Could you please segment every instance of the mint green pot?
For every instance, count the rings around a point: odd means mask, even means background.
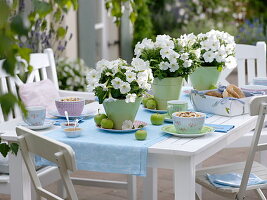
[[[194,89],[199,90],[206,90],[210,89],[217,84],[218,81],[220,76],[220,73],[222,73],[217,70],[217,67],[198,67],[190,76],[190,80]]]
[[[156,101],[157,101],[157,109],[160,110],[167,110],[167,101],[171,100],[175,100],[179,99],[181,91],[183,80],[183,78],[181,77],[170,77],[162,79],[155,78],[152,85],[152,91]]]
[[[133,103],[126,103],[125,100],[118,100],[110,102],[108,102],[104,101],[103,104],[105,111],[109,119],[111,119],[114,123],[114,129],[118,129],[120,130],[122,129],[122,125],[125,120],[132,120],[130,121],[134,122],[135,118],[142,100],[142,98],[140,97],[135,99],[137,100]]]

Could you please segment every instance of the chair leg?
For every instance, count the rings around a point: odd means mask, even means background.
[[[259,189],[254,190],[259,198],[262,200],[266,200],[266,198],[261,189],[257,188]]]
[[[195,193],[195,198],[196,200],[200,200],[200,199],[197,193]]]
[[[58,182],[57,180],[57,194],[64,199],[68,197],[67,196],[66,190],[62,181],[63,180],[59,180]]]
[[[136,176],[131,175],[127,175],[127,192],[128,200],[137,200],[137,189]]]

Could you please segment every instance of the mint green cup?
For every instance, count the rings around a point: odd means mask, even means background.
[[[167,102],[167,108],[169,116],[172,117],[172,114],[176,112],[185,111],[189,110],[188,109],[188,102],[183,100],[171,100]]]

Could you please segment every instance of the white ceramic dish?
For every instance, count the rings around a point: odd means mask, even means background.
[[[127,133],[134,132],[143,128],[147,125],[147,123],[142,121],[135,121],[134,124],[138,124],[137,123],[141,125],[143,125],[143,127],[131,129],[124,130],[112,129],[105,129],[97,126],[98,129],[109,132],[114,133]]]
[[[201,137],[207,134],[212,133],[214,132],[214,128],[207,126],[203,126],[202,131],[201,129],[201,133],[193,134],[189,134],[177,133],[175,128],[174,125],[169,125],[162,127],[162,129],[161,130],[166,133],[179,137],[190,138]]]
[[[161,113],[159,114],[167,113],[167,110],[162,110],[150,109],[143,107],[143,109],[154,113]]]
[[[40,130],[49,128],[53,126],[54,124],[54,122],[52,121],[45,121],[43,125],[39,126],[31,126],[27,124],[24,122],[19,123],[19,125],[23,126],[32,130]]]

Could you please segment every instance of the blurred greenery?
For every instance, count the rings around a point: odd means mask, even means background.
[[[138,15],[136,22],[140,19],[144,22],[148,23],[149,30],[144,29],[144,23],[136,23],[134,26],[134,37],[133,46],[139,41],[146,37],[153,38],[157,35],[162,34],[168,34],[173,37],[178,37],[182,34],[192,32],[196,34],[214,29],[228,32],[231,34],[236,36],[236,43],[254,44],[259,40],[267,41],[267,7],[266,0],[223,0],[225,1],[217,0],[159,0],[155,1],[151,0],[145,0],[146,8],[147,6],[146,12],[142,12],[145,7],[137,9]]]
[[[25,66],[24,62],[21,62],[21,59],[16,59],[19,57],[23,59],[29,64],[30,54],[32,51],[30,48],[21,46],[21,41],[26,41],[32,28],[38,20],[45,24],[46,20],[46,17],[52,12],[52,8],[56,8],[63,11],[63,12],[67,12],[72,6],[77,9],[77,0],[66,0],[62,1],[56,0],[43,1],[39,0],[33,0],[33,10],[29,13],[24,13],[25,5],[23,0],[15,0],[11,1],[3,0],[0,3],[0,59],[3,59],[3,63],[2,67],[4,71],[14,77],[16,68],[24,68]],[[17,104],[25,116],[27,114],[24,106],[20,99],[10,92],[5,94],[0,93],[0,104],[4,115],[12,114],[12,110]],[[9,151],[16,154],[18,149],[16,144],[12,144],[3,143],[0,138],[0,153],[5,157]],[[25,71],[31,72],[32,68],[30,65],[27,65],[27,70]],[[64,35],[64,31],[60,30],[58,36],[61,37]]]

